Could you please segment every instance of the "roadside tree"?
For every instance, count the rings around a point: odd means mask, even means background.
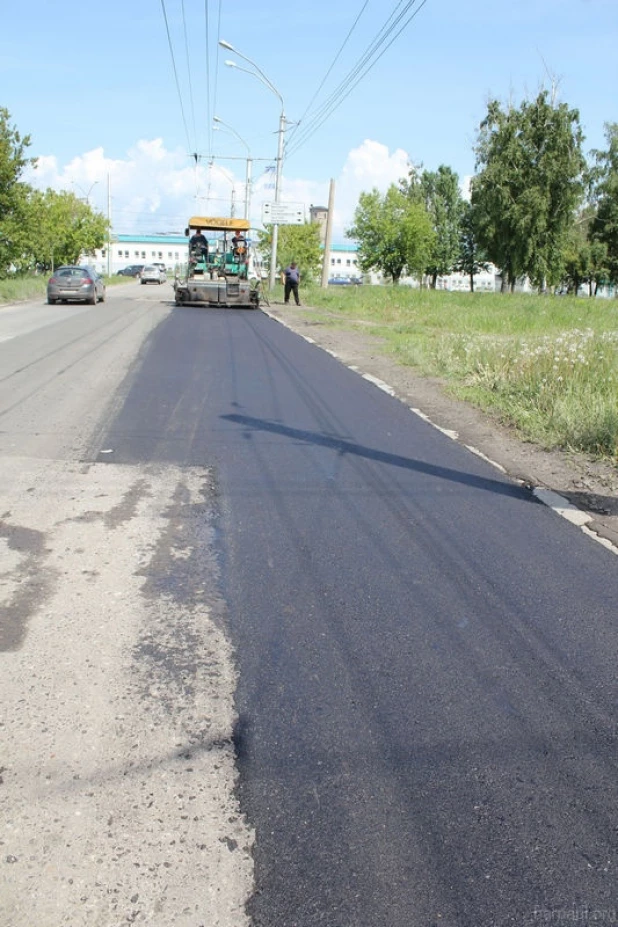
[[[279,268],[286,268],[293,260],[298,264],[303,280],[316,279],[320,271],[322,259],[322,252],[319,226],[314,223],[305,223],[301,225],[279,225],[277,255]],[[265,266],[270,270],[270,258],[272,239],[272,226],[266,226],[264,230],[258,230],[258,249],[264,257]]]
[[[586,167],[582,151],[583,138],[578,111],[549,99],[547,91],[542,91],[533,102],[523,102],[520,107],[503,110],[498,101],[491,101],[479,131],[476,147],[477,174],[472,181],[472,203],[477,211],[479,241],[486,249],[488,258],[502,270],[504,288],[509,285],[513,288],[518,277],[527,275],[540,291],[559,282],[563,274],[563,257],[566,238],[584,191],[583,179]]]
[[[36,159],[26,157],[26,150],[30,145],[30,137],[21,135],[10,122],[10,113],[6,108],[0,108],[0,278],[12,271],[24,269],[23,249],[28,237],[25,219],[31,187],[20,179],[26,167],[34,163]]]
[[[591,226],[591,239],[605,245],[609,275],[613,283],[618,283],[618,123],[610,123],[605,126],[607,150],[593,152],[597,166],[593,170],[593,197],[596,207],[596,214]]]
[[[398,285],[403,272],[420,278],[424,272],[435,238],[431,219],[426,209],[421,203],[412,201],[402,189],[392,184],[383,196],[377,189],[361,193],[354,215],[353,225],[346,231],[346,236],[357,241],[359,265],[363,271],[378,270]]]
[[[604,242],[594,238],[591,233],[596,217],[596,208],[589,203],[581,212],[571,227],[567,235],[564,248],[564,281],[567,287],[567,292],[577,295],[583,285],[587,285],[589,296],[595,296],[600,284],[608,282],[610,275],[607,257],[607,248]]]
[[[61,264],[76,264],[83,253],[89,254],[103,247],[108,237],[108,222],[105,216],[92,210],[90,206],[79,199],[72,193],[66,191],[58,192],[48,189],[44,192],[33,191],[28,204],[28,225],[33,229],[27,246],[28,256],[31,264],[47,271]]]
[[[470,292],[474,292],[474,281],[475,275],[490,268],[485,253],[479,242],[477,233],[475,209],[470,202],[463,201],[462,205],[457,258],[454,265],[454,269],[468,275]]]
[[[441,164],[436,171],[423,171],[419,178],[417,168],[411,168],[409,179],[402,184],[402,189],[414,203],[422,202],[431,218],[434,234],[433,242],[426,267],[424,269],[430,280],[430,288],[435,289],[438,277],[450,274],[454,269],[458,259],[463,205],[458,176],[451,168]]]

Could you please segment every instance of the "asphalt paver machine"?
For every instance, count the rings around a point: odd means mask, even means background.
[[[250,279],[249,271],[250,259],[247,237],[250,226],[248,219],[194,216],[190,218],[184,234],[189,238],[186,271],[177,275],[174,281],[175,299],[176,305],[198,304],[213,307],[242,308],[259,308],[261,286],[258,278]],[[207,241],[207,245],[195,242],[195,235],[200,232]]]

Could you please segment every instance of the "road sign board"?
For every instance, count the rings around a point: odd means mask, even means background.
[[[305,218],[304,204],[294,203],[271,203],[267,202],[262,204],[262,222],[265,224],[304,224]]]

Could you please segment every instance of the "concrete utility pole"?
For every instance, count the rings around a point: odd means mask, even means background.
[[[111,219],[111,185],[110,174],[108,171],[107,180],[107,208],[108,230],[107,264],[107,277],[111,276],[111,252],[112,242]]]
[[[276,166],[275,191],[275,204],[279,204],[280,200],[280,192],[283,161],[283,143],[286,119],[283,107],[280,114],[278,138],[278,148]],[[274,223],[272,229],[272,238],[270,268],[269,285],[269,290],[273,290],[275,284],[278,244],[278,224]]]
[[[326,223],[324,247],[321,282],[321,287],[325,289],[328,285],[328,280],[330,269],[330,253],[332,234],[332,225],[334,208],[335,186],[335,181],[331,178],[329,190],[328,210]]]
[[[245,219],[250,221],[251,197],[252,169],[252,158],[247,156],[246,163],[246,173],[245,196]]]

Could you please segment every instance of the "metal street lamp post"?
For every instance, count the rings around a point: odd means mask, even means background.
[[[254,61],[240,52],[229,43],[223,40],[219,40],[219,45],[237,55],[242,59],[248,62],[255,70],[253,71],[239,67],[234,61],[226,61],[225,64],[251,74],[259,80],[276,95],[281,104],[278,134],[278,146],[276,164],[275,187],[275,204],[279,204],[280,200],[281,179],[283,162],[284,148],[283,141],[286,122],[283,97],[264,73]],[[278,240],[278,224],[273,223],[270,266],[269,289],[274,289],[276,271]]]

